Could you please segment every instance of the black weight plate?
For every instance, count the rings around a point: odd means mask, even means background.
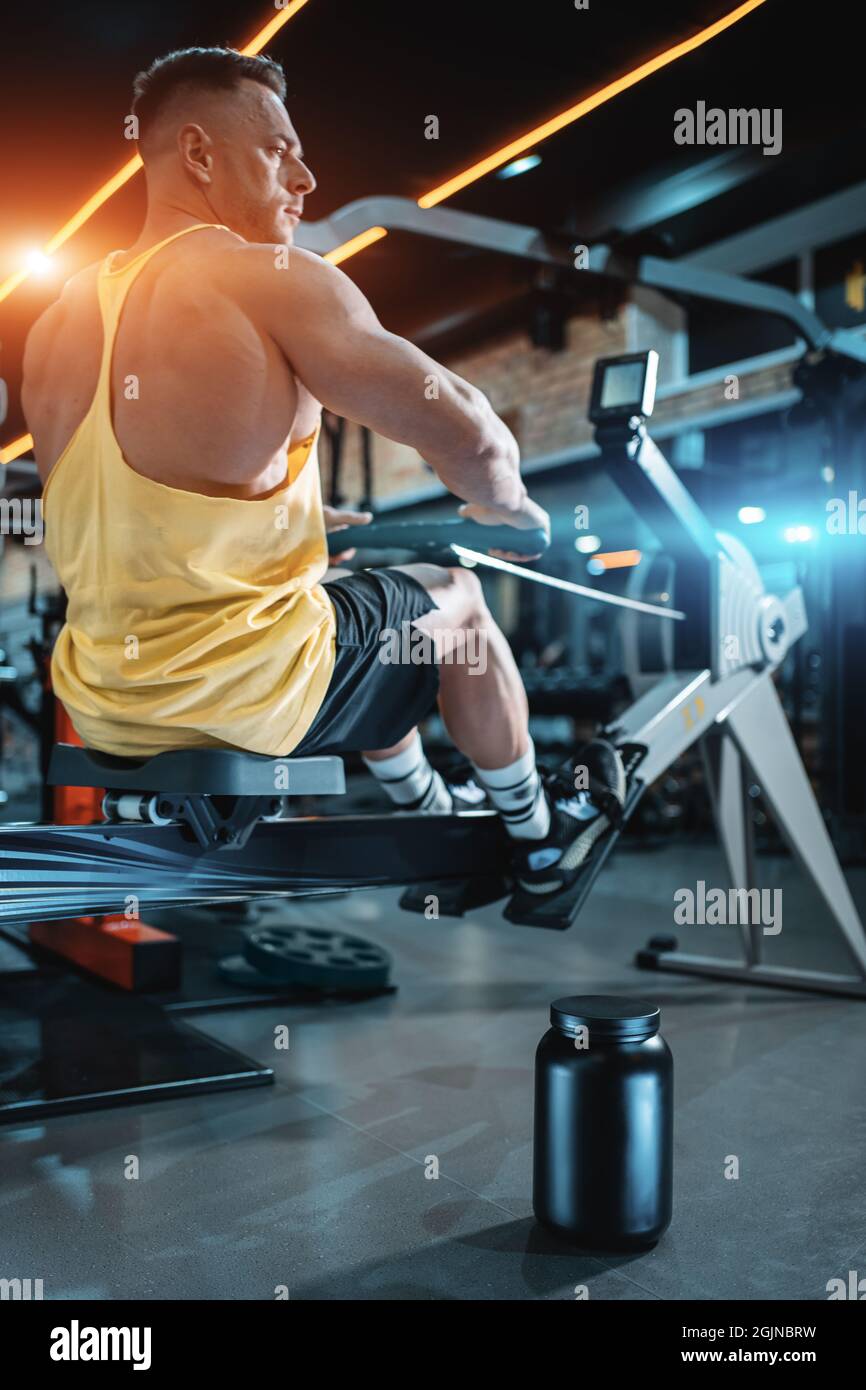
[[[391,958],[387,952],[367,940],[341,932],[318,928],[276,927],[251,929],[244,934],[244,954],[249,963],[275,983],[296,985],[326,990],[360,991],[383,988],[388,984]]]

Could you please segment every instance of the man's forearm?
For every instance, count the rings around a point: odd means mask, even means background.
[[[495,413],[483,393],[461,383],[465,391],[466,430],[459,446],[437,456],[426,453],[425,458],[447,489],[466,502],[473,502],[506,510],[518,510],[527,493],[519,472],[520,457],[518,444],[512,433]]]

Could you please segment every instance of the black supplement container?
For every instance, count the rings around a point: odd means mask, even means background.
[[[645,1000],[589,995],[557,999],[550,1007],[551,1028],[542,1039],[536,1052],[533,1175],[533,1208],[538,1221],[574,1245],[594,1249],[637,1249],[654,1245],[670,1223],[672,1206],[673,1058],[659,1031],[660,1008]]]

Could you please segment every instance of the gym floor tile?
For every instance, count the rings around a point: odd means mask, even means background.
[[[244,1103],[225,1106],[216,1135],[213,1127],[175,1101],[97,1118],[91,1130],[86,1116],[64,1117],[53,1123],[51,1141],[34,1131],[12,1147],[6,1206],[13,1212],[29,1191],[39,1196],[26,1222],[19,1222],[23,1248],[7,1250],[7,1258],[23,1270],[51,1268],[45,1295],[133,1298],[270,1299],[284,1286],[291,1299],[481,1299],[574,1298],[580,1285],[595,1299],[650,1298],[651,1294],[595,1259],[557,1249],[526,1220],[519,1221],[445,1176],[427,1179],[423,1165],[376,1138],[324,1114],[277,1087],[264,1105],[257,1091],[255,1113]],[[141,1157],[141,1177],[134,1182],[122,1177],[122,1165],[133,1152]]]
[[[274,918],[365,933],[392,952],[397,993],[361,1003],[259,1007],[195,1015],[195,1027],[275,1069],[276,1086],[75,1116],[0,1133],[5,1243],[22,1277],[44,1277],[47,1297],[93,1290],[91,1297],[271,1298],[283,1284],[292,1299],[575,1299],[586,1284],[590,1299],[823,1299],[827,1282],[866,1262],[866,1229],[860,1192],[864,1130],[861,1075],[866,1023],[864,1003],[639,971],[631,962],[650,934],[672,931],[673,890],[694,877],[697,852],[707,883],[723,882],[719,857],[705,847],[623,854],[600,881],[579,923],[566,935],[509,927],[492,907],[463,922],[431,921],[399,911],[397,891],[282,907]],[[653,1252],[629,1256],[573,1252],[539,1230],[530,1216],[532,1061],[553,998],[572,992],[649,996],[662,1007],[662,1028],[675,1057],[676,1147],[674,1223]],[[763,883],[786,888],[783,936],[769,941],[768,956],[783,963],[847,968],[813,900],[786,859],[759,860]],[[704,954],[726,954],[735,928],[681,928],[686,947]],[[140,1158],[140,1179],[123,1176],[129,1155]],[[863,908],[866,872],[849,878]],[[279,1025],[289,1027],[289,1050],[274,1047]],[[724,1176],[733,1156],[739,1161],[739,1178]],[[424,1176],[435,1156],[439,1178]]]

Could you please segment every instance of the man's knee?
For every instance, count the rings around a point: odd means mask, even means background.
[[[483,590],[480,580],[474,571],[463,566],[442,566],[424,563],[398,567],[410,574],[427,590],[439,610],[418,621],[420,626],[445,626],[459,628],[483,626],[490,621]]]
[[[417,620],[415,626],[429,636],[435,645],[436,659],[443,668],[439,676],[443,680],[451,668],[462,672],[463,668],[482,674],[487,668],[488,640],[495,630],[493,620],[487,608],[481,583],[474,572],[464,567],[442,569],[440,584],[431,594],[437,603],[437,609]]]
[[[448,572],[452,577],[452,581],[458,584],[474,604],[484,606],[484,593],[482,584],[478,574],[475,569],[464,566],[452,567]]]
[[[453,617],[453,625],[462,628],[484,627],[490,620],[482,584],[475,570],[460,566],[443,569],[449,600],[448,606]]]

